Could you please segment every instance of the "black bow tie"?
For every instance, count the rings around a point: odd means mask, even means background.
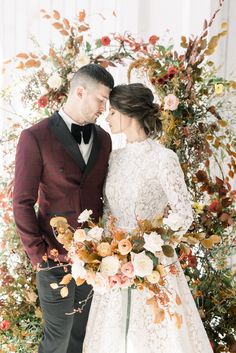
[[[74,138],[75,139],[77,143],[81,144],[81,134],[83,137],[84,143],[87,144],[88,144],[91,136],[92,130],[92,124],[88,124],[83,126],[75,124],[72,124],[71,127],[71,133]]]

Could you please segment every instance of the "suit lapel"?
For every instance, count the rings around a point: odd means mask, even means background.
[[[85,179],[92,169],[94,165],[96,162],[97,158],[101,143],[101,134],[98,127],[94,123],[93,128],[93,143],[90,155],[81,180],[82,181]]]
[[[49,128],[51,131],[61,143],[62,144],[64,148],[74,161],[79,167],[82,173],[87,169],[86,165],[82,156],[79,148],[77,143],[73,138],[67,126],[64,121],[61,117],[56,111],[51,117],[49,120]],[[94,147],[93,145],[92,152]]]

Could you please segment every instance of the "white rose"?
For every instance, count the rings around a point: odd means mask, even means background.
[[[93,227],[90,231],[89,229],[88,236],[89,237],[93,238],[91,239],[93,240],[100,241],[103,233],[103,228],[101,228],[97,226]]]
[[[159,234],[155,232],[151,232],[150,234],[146,234],[145,232],[144,237],[145,241],[144,248],[149,251],[155,254],[155,252],[159,251],[163,251],[162,250],[161,246],[165,243],[164,242]]]
[[[86,232],[82,229],[77,229],[74,234],[74,238],[75,242],[83,242],[86,238]]]
[[[157,271],[152,271],[152,273],[151,274],[147,276],[147,279],[150,283],[155,284],[159,282],[160,278],[160,273]]]
[[[94,211],[85,209],[79,216],[77,221],[79,222],[77,223],[82,223],[87,221],[88,220],[90,216],[93,212]]]
[[[75,65],[78,69],[79,68],[90,63],[90,58],[86,55],[87,54],[81,53],[78,55],[77,56],[75,60]]]
[[[58,89],[61,86],[62,82],[62,78],[56,73],[54,73],[48,80],[48,82],[47,82],[50,88],[54,89]]]
[[[134,274],[137,276],[143,277],[147,276],[151,274],[153,269],[153,262],[145,253],[145,251],[142,252],[138,254],[132,253],[132,263],[134,267]]]
[[[86,271],[84,267],[84,262],[76,255],[71,258],[72,262],[71,270],[72,276],[75,280],[76,282],[77,278],[82,278],[83,280],[86,276]]]
[[[108,278],[106,277],[101,273],[97,272],[95,276],[93,284],[93,288],[94,292],[101,294],[103,294],[109,291],[110,290]]]
[[[163,220],[163,224],[166,225],[174,231],[176,231],[180,230],[183,225],[183,221],[182,217],[175,213],[170,213],[167,218],[164,218]]]
[[[180,101],[179,100],[174,94],[168,94],[164,99],[164,110],[169,110],[173,111],[177,109]]]
[[[43,85],[41,88],[40,86],[40,90],[41,96],[47,95],[46,94],[48,93],[48,89],[46,89]]]
[[[103,257],[101,264],[100,270],[103,275],[108,276],[112,276],[116,274],[118,272],[120,265],[118,258],[114,256],[108,256],[104,258]]]

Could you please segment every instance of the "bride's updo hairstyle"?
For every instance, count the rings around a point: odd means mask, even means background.
[[[160,118],[161,117],[159,105],[153,102],[154,98],[152,91],[141,83],[133,83],[131,84],[124,84],[115,86],[112,90],[109,98],[111,107],[115,109],[121,113],[130,117],[131,118],[137,119],[147,135],[154,138],[160,135],[162,130],[162,124]]]

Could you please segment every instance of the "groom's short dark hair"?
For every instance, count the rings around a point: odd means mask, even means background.
[[[110,88],[111,90],[114,86],[114,80],[112,76],[105,68],[100,65],[96,64],[89,64],[84,66],[83,66],[76,72],[71,80],[70,85],[70,87],[73,91],[73,88],[80,84],[84,86],[90,81],[91,82],[100,83]]]

